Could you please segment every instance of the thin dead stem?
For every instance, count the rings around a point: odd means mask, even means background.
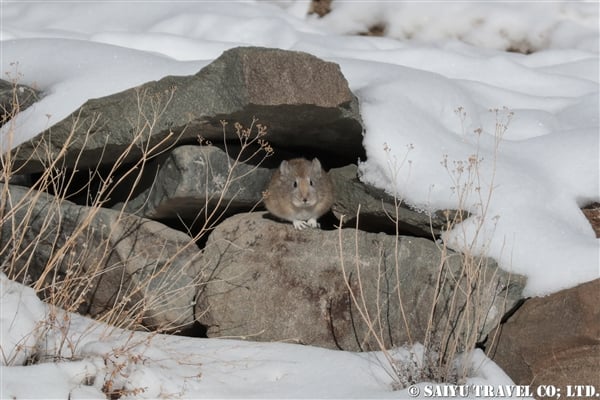
[[[488,268],[490,242],[484,239],[484,229],[489,226],[487,220],[496,221],[497,217],[490,216],[489,212],[494,190],[499,148],[513,113],[505,110],[490,110],[496,114],[496,122],[490,169],[485,182],[481,170],[483,159],[479,154],[481,129],[475,130],[477,151],[466,160],[450,161],[445,156],[441,163],[447,172],[458,203],[457,211],[446,211],[446,225],[444,232],[457,231],[464,242],[460,244],[461,255],[451,251],[445,232],[436,242],[440,255],[427,322],[424,334],[422,359],[417,356],[412,357],[411,365],[401,366],[388,349],[380,318],[382,305],[376,304],[377,315],[370,315],[366,302],[366,287],[361,274],[360,256],[356,247],[354,276],[357,285],[350,284],[350,275],[344,257],[342,246],[341,223],[339,234],[339,252],[343,275],[353,304],[362,320],[394,373],[395,387],[400,388],[426,380],[454,383],[463,383],[472,372],[471,353],[477,346],[493,301],[488,297],[498,295],[502,288],[493,287],[498,281],[489,273],[495,269]],[[399,210],[402,200],[396,195],[402,191],[397,186],[400,179],[400,170],[408,164],[409,174],[411,165],[408,154],[413,147],[409,145],[407,153],[401,161],[391,154],[391,149],[388,144],[384,144],[384,150],[388,156],[388,166],[394,194],[395,215],[387,215],[395,223],[394,268],[394,291],[410,348],[417,343],[407,317],[405,295],[401,289],[400,231]],[[460,119],[464,132],[465,111],[461,107],[455,111]],[[469,216],[476,225],[473,230],[464,222]],[[382,286],[379,280],[375,286],[379,294]],[[441,315],[447,316],[439,324]],[[377,302],[384,301],[378,294]],[[356,222],[359,218],[360,208],[356,216]],[[505,290],[504,303],[508,294]],[[433,221],[430,225],[433,234]]]

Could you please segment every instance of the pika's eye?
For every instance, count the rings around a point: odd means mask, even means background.
[[[309,181],[310,186],[313,186],[313,182],[311,178]]]
[[[297,185],[297,181],[294,181],[293,186],[295,188],[297,188],[298,184]]]

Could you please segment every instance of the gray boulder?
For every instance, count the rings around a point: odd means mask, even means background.
[[[480,267],[480,296],[467,302],[463,292],[468,286],[462,270],[463,257],[455,253],[448,254],[444,268],[440,269],[442,254],[436,244],[425,239],[369,233],[348,229],[337,231],[310,230],[298,231],[290,224],[271,221],[262,212],[232,216],[219,225],[209,237],[205,250],[204,258],[211,278],[200,290],[196,307],[196,316],[199,322],[207,327],[209,337],[236,337],[262,341],[289,341],[325,347],[357,351],[378,349],[377,336],[387,348],[415,341],[424,342],[427,332],[437,335],[449,334],[461,343],[474,338],[465,338],[466,332],[475,332],[477,341],[483,340],[488,333],[520,298],[525,279],[500,270],[492,260],[485,260]],[[456,329],[455,323],[468,312],[473,316],[468,329]],[[368,314],[373,324],[371,331],[360,314]],[[343,257],[349,290],[342,271],[340,253]],[[441,279],[440,290],[435,290],[437,279]],[[352,301],[351,294],[356,295],[357,302]]]
[[[152,180],[152,184],[129,201],[117,204],[113,208],[119,210],[123,209],[127,212],[153,219],[181,219],[185,221],[193,221],[199,217],[214,214],[213,221],[218,216],[251,209],[261,202],[263,191],[270,177],[270,170],[249,164],[235,162],[226,152],[215,146],[190,146],[179,147],[170,152],[166,160],[155,160],[148,167]]]
[[[68,150],[59,164],[67,168],[91,168],[99,165],[111,165],[131,143],[137,143],[128,153],[123,162],[133,161],[140,158],[144,149],[154,148],[153,156],[175,143],[182,144],[197,142],[199,136],[210,141],[239,140],[234,132],[229,131],[224,135],[220,121],[240,122],[248,126],[254,116],[270,130],[265,138],[277,149],[301,148],[309,152],[324,151],[350,161],[365,153],[362,147],[362,128],[357,102],[337,64],[326,62],[306,53],[255,47],[242,47],[229,50],[193,76],[170,76],[102,98],[89,100],[79,109],[30,141],[19,146],[14,152],[14,160],[24,173],[41,172],[48,160],[40,158],[39,144],[49,147],[50,158],[56,158],[64,145],[68,143]]]
[[[194,321],[193,304],[202,268],[198,247],[186,234],[171,229],[159,223],[107,209],[79,206],[44,193],[22,187],[2,185],[4,203],[0,243],[0,258],[6,274],[13,279],[29,282],[45,282],[37,286],[38,292],[64,308],[101,318],[109,311],[116,310],[118,315],[125,318],[135,308],[144,307],[143,322],[145,326],[163,329],[190,327]],[[112,318],[112,322],[126,323]],[[71,295],[60,300],[67,292]]]

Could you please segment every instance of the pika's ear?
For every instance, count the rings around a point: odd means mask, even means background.
[[[287,160],[283,160],[280,165],[279,169],[282,176],[286,176],[291,174],[291,170],[289,162]]]
[[[320,176],[322,171],[322,167],[320,161],[316,158],[315,157],[312,161],[311,171],[313,175],[313,176],[318,177]]]

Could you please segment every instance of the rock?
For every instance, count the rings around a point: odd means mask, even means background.
[[[308,14],[316,14],[320,17],[322,17],[327,14],[331,11],[331,4],[332,0],[312,0],[310,4]]]
[[[597,238],[600,238],[600,203],[596,202],[588,205],[582,208],[583,213],[590,223],[594,231]]]
[[[142,156],[142,149],[155,147],[152,156],[173,145],[197,143],[198,136],[211,141],[240,140],[231,130],[224,135],[220,121],[240,122],[247,125],[255,115],[262,124],[270,127],[266,138],[276,149],[302,149],[306,152],[324,152],[353,162],[363,154],[361,120],[358,111],[358,101],[352,93],[337,64],[326,62],[306,53],[255,47],[242,47],[228,50],[213,62],[193,76],[171,76],[108,96],[90,100],[66,118],[13,151],[16,164],[23,167],[23,173],[41,172],[49,160],[39,159],[39,144],[43,142],[52,158],[56,158],[61,148],[68,144],[63,165],[67,168],[93,168],[99,165],[110,165],[134,142],[123,162],[133,162]]]
[[[194,321],[193,304],[202,267],[197,246],[186,234],[171,229],[159,223],[107,209],[85,207],[39,192],[20,187],[2,185],[7,202],[4,206],[0,256],[6,274],[21,281],[34,282],[40,280],[47,283],[37,288],[42,297],[53,297],[54,302],[68,291],[64,288],[69,286],[71,295],[59,304],[71,311],[76,311],[100,318],[113,308],[124,318],[133,307],[143,305],[144,326],[163,329],[189,327]],[[121,300],[125,303],[122,309],[118,308]]]
[[[297,231],[289,224],[270,221],[263,212],[232,216],[219,225],[210,235],[205,250],[204,259],[210,272],[210,279],[199,291],[196,312],[197,320],[208,328],[208,337],[239,337],[262,341],[291,341],[312,345],[356,351],[378,349],[374,335],[370,333],[348,291],[340,263],[340,239],[349,284],[359,303],[363,303],[386,347],[398,346],[411,341],[423,341],[427,330],[440,333],[447,332],[448,324],[456,320],[465,299],[458,291],[453,304],[454,278],[459,279],[462,258],[456,254],[449,254],[444,274],[440,274],[441,252],[433,242],[420,238],[402,237],[397,241],[394,236],[345,229],[338,231],[309,230]],[[478,287],[483,293],[476,326],[480,327],[477,340],[481,340],[500,320],[504,313],[518,301],[524,285],[524,278],[500,271],[491,260],[487,260],[481,271],[486,283]],[[435,293],[434,287],[439,276],[447,277],[432,323],[428,324]],[[407,325],[402,316],[396,283],[399,275],[400,286]],[[359,268],[355,268],[357,248]]]
[[[262,201],[262,192],[266,186],[271,174],[269,169],[243,163],[237,163],[222,150],[215,146],[189,146],[176,147],[168,156],[166,160],[156,160],[148,167],[153,183],[129,202],[116,204],[113,208],[117,210],[123,209],[127,212],[153,219],[181,219],[185,221],[193,221],[205,212],[226,215],[251,209]]]
[[[566,385],[594,385],[597,391],[600,387],[600,375],[597,370],[600,365],[600,296],[600,278],[593,281],[540,298],[533,298],[526,301],[490,338],[495,338],[489,352],[491,357],[512,379],[516,384],[531,385],[533,393],[538,385],[553,385],[561,390],[562,395],[567,395]]]
[[[42,93],[28,86],[18,84],[0,79],[0,126],[4,125],[9,120],[17,113],[27,108],[37,101]]]
[[[383,191],[360,181],[357,177],[357,166],[352,164],[344,167],[331,169],[329,173],[335,185],[336,200],[332,209],[338,219],[345,214],[346,227],[356,227],[356,217],[360,205],[360,211],[358,228],[370,232],[380,232],[395,233],[395,219],[398,219],[398,229],[400,234],[431,238],[440,234],[441,230],[447,223],[441,211],[431,215],[411,209],[406,203],[398,201],[397,208],[394,198]]]

